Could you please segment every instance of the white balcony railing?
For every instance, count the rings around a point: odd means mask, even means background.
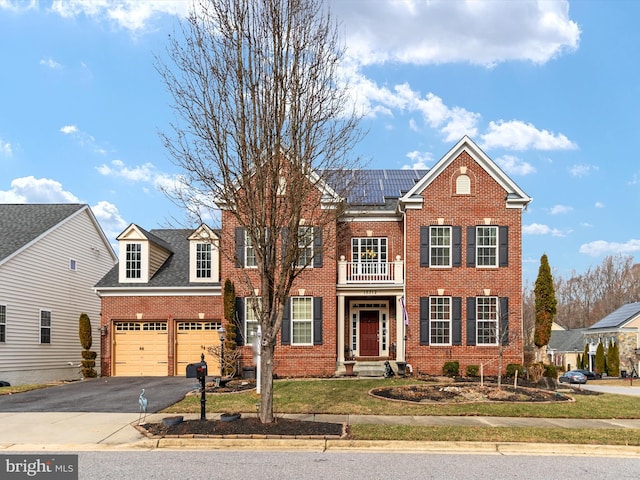
[[[404,281],[404,263],[399,256],[392,262],[347,262],[343,255],[338,262],[338,284],[402,284]]]

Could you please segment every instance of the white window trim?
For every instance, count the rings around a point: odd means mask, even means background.
[[[254,302],[262,303],[262,297],[245,297],[244,308],[245,309],[244,316],[244,334],[245,344],[248,345],[252,344],[255,334],[254,332],[249,330],[249,323],[256,325],[256,329],[260,324],[258,319],[253,320],[249,320],[249,312],[251,312],[251,316],[254,317],[254,312],[252,303]],[[259,306],[258,309],[262,309]]]
[[[433,296],[429,298],[429,344],[435,346],[452,346],[452,336],[453,334],[452,329],[453,325],[452,320],[452,310],[453,306],[452,301],[452,297],[448,296]],[[434,322],[447,322],[449,325],[449,341],[445,343],[436,343],[432,341],[432,326]],[[449,312],[449,316],[448,320],[436,319],[432,318],[432,303],[437,299],[448,299]]]
[[[52,310],[40,309],[39,312],[39,327],[38,331],[39,339],[39,344],[48,345],[52,344]],[[43,342],[42,337],[43,329],[49,329],[49,342]],[[43,326],[43,313],[46,312],[49,314],[49,326]]]
[[[499,247],[500,243],[499,234],[499,230],[498,226],[494,225],[482,225],[480,226],[476,226],[476,233],[475,256],[475,262],[476,268],[486,268],[491,269],[499,267]],[[495,245],[493,246],[479,245],[478,238],[480,237],[479,232],[480,229],[484,229],[486,228],[490,228],[495,230]],[[491,265],[479,265],[479,259],[480,257],[479,252],[480,248],[491,248],[495,249],[495,264]]]
[[[476,323],[476,346],[495,346],[500,344],[500,334],[499,309],[499,298],[494,296],[481,296],[476,298]],[[479,299],[495,299],[495,318],[492,320],[488,320],[480,319],[479,311],[480,309],[480,304]],[[490,322],[494,323],[495,327],[495,342],[489,343],[480,342],[479,326],[480,322]]]
[[[194,257],[195,279],[201,281],[212,280],[213,276],[213,249],[213,245],[208,242],[195,242],[194,245],[195,254]],[[205,253],[209,253],[208,263],[208,267],[203,267],[198,265],[199,260],[204,263],[208,260],[201,260],[198,255],[202,255]],[[204,273],[208,273],[208,275],[199,275],[200,272]],[[208,251],[202,247],[208,246]]]
[[[314,306],[313,297],[309,296],[295,296],[291,297],[290,304],[290,316],[291,328],[290,326],[291,344],[293,346],[313,346],[313,336]],[[306,319],[294,319],[294,299],[307,299],[310,303],[310,318]],[[296,323],[308,323],[310,326],[310,342],[295,342],[294,325]]]
[[[453,231],[451,226],[431,225],[429,232],[429,267],[435,269],[448,269],[452,268],[453,242],[452,238],[453,236]],[[444,265],[434,265],[432,261],[433,257],[432,253],[435,248],[448,248],[449,252],[449,260],[448,264]],[[434,239],[433,233],[433,229],[448,229],[449,233],[449,243],[448,247],[440,245],[434,245],[432,240]]]
[[[251,238],[247,230],[245,230],[244,253],[244,260],[243,265],[244,263],[245,268],[257,268],[257,259],[255,255],[255,248],[252,243]],[[248,253],[250,249],[253,253],[253,259],[254,265],[249,265],[248,259],[249,259]]]
[[[302,254],[298,256],[297,265],[298,268],[313,268],[313,261],[315,253],[314,248],[315,232],[313,227],[312,227],[302,225],[298,227],[298,248],[301,254],[308,249],[310,251],[310,255],[307,256],[307,260],[306,265],[300,262]],[[306,235],[310,235],[311,239],[310,243],[308,243],[301,241]]]

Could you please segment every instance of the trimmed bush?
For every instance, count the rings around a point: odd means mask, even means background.
[[[605,366],[605,358],[604,347],[602,343],[598,343],[596,350],[595,367],[595,372],[601,374],[606,373]]]
[[[83,359],[86,360],[95,360],[97,356],[97,352],[88,350],[83,350],[81,353]],[[95,367],[95,363],[94,361],[94,365]]]
[[[471,377],[478,377],[480,369],[479,365],[467,365],[466,368],[466,376]]]
[[[452,361],[448,362],[445,362],[442,369],[443,375],[453,377],[459,375],[459,362],[457,361]]]
[[[545,371],[545,366],[541,363],[534,363],[529,366],[527,370],[528,374],[528,379],[536,384],[540,379],[541,380],[544,375]]]
[[[523,366],[519,364],[512,363],[507,365],[506,370],[506,376],[512,378],[515,376],[515,372],[517,371],[519,376],[517,377],[522,378],[524,374],[524,370]]]
[[[557,367],[554,365],[544,365],[544,377],[551,378],[557,378]]]

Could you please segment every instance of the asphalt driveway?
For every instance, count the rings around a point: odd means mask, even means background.
[[[175,377],[108,377],[85,380],[11,395],[0,395],[0,412],[94,412],[117,413],[139,413],[139,397],[141,390],[145,388],[145,396],[148,401],[147,411],[153,414],[183,399],[186,393],[199,387],[194,378]]]

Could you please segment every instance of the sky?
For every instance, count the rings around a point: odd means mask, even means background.
[[[546,253],[554,275],[567,278],[596,266],[608,255],[637,255],[640,250],[640,164],[633,146],[639,132],[640,86],[638,79],[640,60],[640,1],[490,0],[329,0],[347,50],[341,72],[352,87],[353,99],[364,116],[361,125],[369,134],[352,151],[372,168],[429,168],[466,134],[534,200],[523,214],[523,276],[525,283],[535,283],[541,255]],[[170,132],[172,101],[154,65],[166,61],[167,39],[190,9],[186,1],[154,0],[72,0],[38,1],[0,0],[0,203],[44,203],[77,202],[89,204],[111,242],[132,222],[148,230],[172,226],[185,215],[162,192],[180,173],[160,141],[159,132]]]

